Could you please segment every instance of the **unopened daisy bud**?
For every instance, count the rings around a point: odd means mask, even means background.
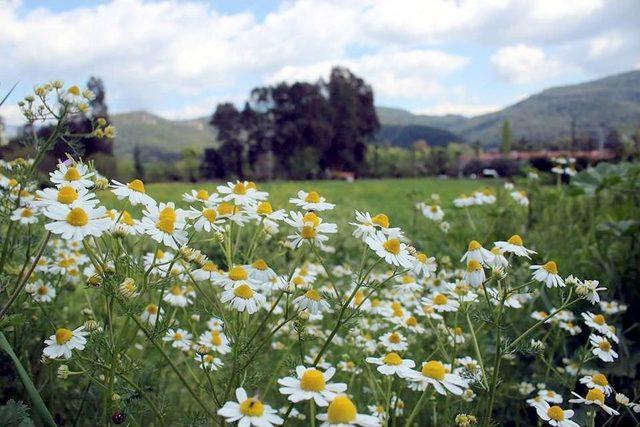
[[[462,414],[458,414],[455,418],[456,425],[460,427],[466,427],[477,424],[477,419],[474,415]]]
[[[114,237],[120,239],[124,238],[129,234],[125,225],[119,223],[114,227],[111,233]]]
[[[217,242],[221,244],[222,243],[224,242],[225,238],[223,233],[218,231],[214,233],[214,237]]]
[[[194,348],[194,349],[196,353],[201,354],[208,354],[210,350],[207,346],[201,345],[198,346]]]
[[[105,267],[105,272],[107,273],[111,273],[111,274],[115,273],[115,266],[113,265],[107,264]]]
[[[69,375],[69,369],[68,365],[64,364],[63,364],[59,366],[57,370],[57,378],[60,379],[67,379]]]
[[[96,321],[92,319],[88,319],[90,320],[85,321],[84,326],[87,331],[91,332],[100,330],[100,324]]]
[[[46,91],[44,87],[40,86],[41,87],[36,87],[34,91],[35,94],[41,97],[45,95],[46,93]]]
[[[86,103],[78,103],[77,107],[79,111],[83,113],[87,113],[89,110],[89,105]]]
[[[137,287],[134,280],[131,278],[126,278],[119,286],[119,293],[124,299],[128,299],[136,296]]]
[[[507,272],[505,270],[502,266],[497,266],[492,268],[492,277],[498,280],[502,280],[503,279],[507,276]]]
[[[43,354],[40,359],[40,363],[44,365],[47,365],[51,363],[52,359],[48,357]]]
[[[95,95],[91,90],[87,89],[86,89],[82,91],[82,97],[90,101],[94,99],[95,99]]]
[[[532,339],[530,343],[530,347],[532,351],[536,352],[540,352],[544,351],[546,347],[545,343],[539,340]]]
[[[53,80],[51,83],[52,87],[56,89],[58,89],[62,88],[64,84],[63,81],[59,80]]]
[[[417,255],[417,251],[414,246],[408,245],[407,248],[408,252],[413,256],[415,256]]]
[[[102,127],[106,126],[107,122],[105,118],[99,117],[97,120],[97,124]]]
[[[116,402],[121,400],[121,396],[119,394],[113,393],[112,396],[112,401]]]
[[[98,274],[95,274],[90,277],[89,278],[87,281],[88,286],[94,287],[98,287],[102,285],[103,281],[102,277]]]
[[[67,91],[70,95],[76,96],[80,96],[81,92],[80,88],[76,85],[74,85],[70,87],[69,88]]]
[[[615,398],[616,402],[621,405],[626,406],[629,404],[630,400],[625,394],[621,393],[616,393]]]
[[[199,322],[200,320],[200,315],[198,314],[192,314],[191,316],[191,320],[193,320],[195,322]]]
[[[25,101],[28,101],[26,102],[31,103],[35,101],[35,97],[32,95],[28,95],[26,96],[25,97]]]
[[[111,139],[115,138],[117,131],[116,133],[116,129],[113,125],[109,125],[104,128],[104,133],[105,137]]]
[[[86,308],[83,308],[82,313],[84,316],[90,317],[93,317],[93,313],[94,314],[92,309],[88,307],[84,307]]]
[[[95,132],[94,130],[93,135],[97,138],[103,138],[104,136],[104,131],[102,129],[98,128],[99,129],[95,129]]]
[[[94,185],[96,190],[105,190],[109,188],[109,180],[103,177],[98,177],[95,181]]]
[[[565,280],[565,285],[570,286],[579,286],[581,283],[581,281],[577,278],[572,275],[569,275]]]
[[[306,311],[300,311],[299,313],[298,311],[298,316],[301,320],[305,320],[305,321],[309,319],[309,313]]]

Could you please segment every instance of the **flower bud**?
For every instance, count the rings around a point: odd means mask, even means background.
[[[546,347],[545,343],[539,340],[536,340],[532,339],[530,343],[530,347],[532,351],[536,352],[540,352],[544,351]]]
[[[63,364],[59,366],[57,370],[57,378],[60,379],[67,379],[69,375],[69,369],[68,365],[64,364]]]
[[[456,425],[460,427],[466,427],[477,424],[477,419],[474,415],[462,414],[458,414],[455,418]]]
[[[88,319],[90,320],[85,321],[84,326],[86,330],[90,332],[99,331],[101,328],[100,324],[96,321],[92,319]]]
[[[131,278],[126,278],[119,286],[118,291],[121,297],[125,299],[129,299],[137,295],[136,290],[137,292],[137,287],[134,280]]]
[[[500,280],[504,279],[507,275],[507,273],[503,267],[501,266],[496,266],[492,268],[492,278],[495,278],[496,280]]]
[[[621,393],[616,393],[615,398],[616,402],[620,404],[621,405],[626,406],[629,404],[630,400],[627,396]]]
[[[103,281],[102,277],[98,274],[93,274],[87,281],[87,285],[91,287],[99,287],[102,285]]]

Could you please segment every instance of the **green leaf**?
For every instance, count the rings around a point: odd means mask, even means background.
[[[0,407],[0,425],[8,427],[33,427],[35,425],[29,416],[27,406],[20,402],[10,399],[6,404]]]
[[[28,394],[34,409],[43,423],[43,425],[54,427],[57,426],[52,416],[48,410],[41,397],[18,358],[14,352],[10,344],[2,332],[0,332],[0,348],[7,353],[12,360],[19,376]]]

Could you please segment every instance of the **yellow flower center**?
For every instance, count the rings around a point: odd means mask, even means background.
[[[455,327],[453,332],[454,332],[455,335],[459,336],[463,335],[463,331],[462,328],[458,327]]]
[[[70,181],[76,181],[82,178],[78,170],[74,167],[71,167],[67,169],[67,171],[64,176],[65,180]]]
[[[379,307],[381,303],[382,302],[378,299],[376,298],[371,301],[372,308],[373,307]]]
[[[172,294],[177,296],[179,295],[183,295],[183,291],[181,287],[177,285],[171,288],[171,292]]]
[[[470,272],[482,270],[482,266],[480,262],[474,259],[472,259],[468,261],[467,266],[467,271]]]
[[[127,184],[127,187],[132,190],[141,193],[145,193],[145,187],[143,181],[139,179],[134,179],[134,180]]]
[[[209,199],[209,193],[208,191],[204,189],[199,189],[196,195],[196,197],[197,199],[202,200],[204,201]]]
[[[134,224],[133,218],[129,212],[125,210],[122,214],[121,221],[122,222],[127,225],[129,226],[133,226]]]
[[[77,207],[72,209],[67,215],[66,219],[69,224],[76,227],[79,227],[87,225],[89,221],[89,218],[86,212],[80,207]]]
[[[598,385],[604,387],[608,385],[609,384],[607,378],[602,374],[598,373],[592,376],[592,378],[593,382]]]
[[[147,306],[147,309],[146,309],[149,314],[154,315],[158,313],[158,306],[154,304],[151,304]]]
[[[239,182],[235,184],[233,188],[233,193],[237,195],[245,195],[247,191],[247,190],[246,186],[242,183]]]
[[[257,190],[257,186],[253,181],[249,181],[246,186],[248,190],[249,189]]]
[[[55,334],[56,342],[58,345],[62,345],[66,343],[73,337],[73,333],[71,330],[64,328],[60,328],[58,329],[57,329]]]
[[[225,202],[218,204],[218,213],[223,216],[226,215],[231,215],[233,214],[235,210],[235,206],[229,203]]]
[[[354,297],[354,301],[356,305],[360,305],[364,300],[365,296],[364,292],[360,291],[357,291]]]
[[[264,407],[263,403],[259,400],[255,398],[249,398],[240,404],[240,411],[243,415],[251,417],[261,417],[264,412]]]
[[[267,269],[268,267],[267,263],[262,259],[258,259],[252,263],[252,267],[259,270],[263,271]]]
[[[445,376],[446,370],[444,365],[438,361],[432,360],[423,364],[421,372],[424,376],[438,380],[443,380]]]
[[[160,249],[158,249],[155,254],[156,256],[156,258],[160,259],[164,258],[165,254],[165,252]]]
[[[606,340],[602,340],[598,345],[599,349],[603,351],[608,352],[612,349],[611,344]]]
[[[217,331],[212,331],[211,334],[211,344],[215,345],[213,346],[218,346],[222,345],[222,339],[219,332]]]
[[[469,243],[468,247],[468,251],[473,251],[482,248],[482,246],[478,241],[474,240],[473,240]]]
[[[305,201],[309,203],[319,203],[320,201],[320,197],[319,193],[315,191],[310,191],[305,198]]]
[[[21,217],[26,218],[32,217],[33,215],[33,211],[30,209],[26,208],[22,211],[21,216]]]
[[[314,227],[315,226],[318,226],[321,222],[319,217],[313,212],[307,212],[303,217],[303,221],[305,224],[308,223],[312,223]]]
[[[547,415],[553,420],[558,421],[563,421],[565,417],[564,412],[560,406],[555,405],[550,407],[547,411]]]
[[[40,286],[37,291],[39,295],[46,295],[48,292],[48,288],[45,286]]]
[[[421,263],[425,263],[427,261],[428,257],[425,253],[419,253],[416,255],[416,259]]]
[[[596,324],[600,325],[604,325],[606,322],[604,316],[600,314],[593,316],[593,320]]]
[[[304,284],[304,279],[300,276],[295,276],[292,280],[293,284],[297,286]]]
[[[64,186],[59,189],[57,196],[57,201],[61,203],[69,205],[73,202],[78,199],[78,194],[76,190],[72,187],[68,186]]]
[[[392,254],[396,255],[400,253],[400,240],[396,238],[392,238],[384,242],[383,246],[386,251]]]
[[[240,298],[246,299],[250,299],[253,295],[254,293],[250,286],[246,284],[242,284],[234,289],[234,295]]]
[[[593,401],[598,401],[602,404],[604,404],[605,398],[604,392],[599,389],[595,388],[594,389],[590,389],[585,397],[586,400]]]
[[[390,225],[390,221],[387,215],[383,214],[384,213],[380,213],[371,218],[373,219],[372,220],[373,224],[377,225],[383,228],[388,228]]]
[[[208,208],[208,209],[203,210],[202,214],[204,218],[205,218],[211,223],[215,222],[215,221],[217,218],[217,214],[215,210],[215,209]]]
[[[300,384],[301,388],[306,391],[310,391],[319,392],[324,390],[326,383],[323,374],[315,368],[311,368],[306,370],[303,375],[301,379]]]
[[[207,261],[203,266],[202,268],[204,271],[211,272],[216,272],[218,271],[218,267],[215,263],[211,261]]]
[[[317,236],[317,232],[314,226],[305,226],[307,225],[303,226],[301,230],[301,234],[302,238],[307,239],[311,239]]]
[[[177,331],[174,335],[173,339],[177,341],[180,340],[182,340],[184,338],[182,334],[178,332]]]
[[[346,396],[342,395],[334,398],[329,405],[327,412],[327,417],[330,424],[348,424],[355,420],[357,415],[357,409],[353,402]]]
[[[306,298],[307,298],[314,301],[319,301],[322,299],[320,294],[315,290],[311,289],[312,290],[308,290],[305,294]]]
[[[402,359],[397,353],[393,352],[391,352],[386,355],[383,360],[386,365],[390,365],[395,366],[402,364]]]
[[[550,261],[543,265],[543,268],[548,272],[552,274],[557,275],[558,273],[557,265],[554,261]]]
[[[160,230],[168,234],[172,234],[175,228],[175,223],[177,216],[175,210],[171,207],[167,206],[160,211],[159,216],[159,220],[156,224],[156,227]]]
[[[245,280],[248,278],[248,274],[245,268],[241,266],[233,266],[229,271],[228,277],[232,280],[235,281],[241,280]]]
[[[390,334],[389,338],[388,338],[390,342],[394,344],[398,344],[401,342],[401,338],[399,334],[395,332],[394,332]]]
[[[524,244],[522,238],[518,235],[517,234],[512,236],[508,239],[508,243],[518,246],[523,246]]]
[[[447,304],[448,300],[448,298],[443,294],[437,294],[433,299],[434,304],[439,305],[443,305]]]
[[[257,209],[257,213],[260,215],[268,215],[272,213],[273,213],[273,209],[270,203],[268,202],[262,202],[258,205]]]

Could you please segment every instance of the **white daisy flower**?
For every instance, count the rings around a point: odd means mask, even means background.
[[[153,204],[147,205],[143,213],[143,218],[139,225],[140,231],[151,236],[153,240],[175,249],[183,245],[187,242],[187,233],[184,229],[186,225],[185,219],[186,217],[185,212],[181,209],[176,209],[174,203],[161,203],[157,206]]]
[[[493,255],[490,251],[483,248],[481,244],[477,240],[473,240],[469,243],[467,252],[463,256],[460,261],[468,263],[470,260],[474,260],[482,264],[488,265],[492,262]]]
[[[220,358],[214,356],[210,354],[197,354],[195,357],[196,362],[198,362],[200,368],[206,371],[215,371],[224,365]]]
[[[371,427],[378,427],[381,425],[380,421],[377,417],[369,415],[359,414],[355,405],[346,395],[341,395],[334,398],[329,405],[327,413],[323,414],[318,414],[316,418],[323,422],[319,427],[348,427],[352,426]]]
[[[134,206],[140,204],[145,205],[155,205],[155,200],[146,193],[145,187],[143,181],[139,179],[135,179],[126,184],[120,182],[112,179],[111,190],[116,196],[118,200],[126,199]]]
[[[369,236],[366,240],[367,245],[380,257],[384,259],[387,263],[391,265],[403,267],[408,269],[413,267],[414,257],[410,255],[406,244],[402,243],[399,238],[386,236],[383,232],[377,231],[376,233]]]
[[[605,375],[599,373],[595,373],[592,375],[588,375],[584,376],[580,379],[580,383],[584,384],[586,386],[590,389],[596,388],[602,391],[608,396],[613,392],[613,389],[609,383]]]
[[[510,264],[504,255],[503,251],[499,247],[495,246],[489,251],[493,254],[493,258],[488,264],[488,266],[494,268],[505,268]]]
[[[163,297],[163,301],[174,307],[185,307],[193,303],[187,294],[187,288],[183,286],[178,285],[174,285]]]
[[[388,376],[397,375],[404,378],[403,374],[415,367],[415,362],[409,359],[402,359],[396,352],[390,352],[384,356],[376,358],[377,357],[366,357],[366,362],[378,365],[377,371],[384,375]]]
[[[194,229],[200,232],[222,231],[222,225],[224,221],[218,218],[218,214],[216,209],[207,205],[206,205],[199,209],[192,208],[185,213],[189,219],[194,220],[195,218]]]
[[[599,407],[609,415],[619,415],[619,412],[610,407],[605,404],[605,395],[603,391],[597,388],[593,388],[589,390],[584,398],[578,394],[574,392],[571,393],[577,398],[573,399],[570,399],[569,402],[573,403],[589,405],[595,405]]]
[[[82,163],[73,163],[66,161],[58,164],[58,169],[50,173],[50,181],[58,186],[70,186],[77,189],[82,188],[89,188],[95,184],[91,178],[94,174],[94,172],[90,172],[88,166]]]
[[[444,212],[439,205],[427,205],[423,203],[419,207],[422,213],[426,218],[436,222],[441,221],[444,217]]]
[[[582,282],[579,282],[576,286],[576,294],[588,300],[592,304],[596,304],[600,302],[600,297],[598,292],[606,290],[607,287],[599,286],[599,281],[595,280],[586,280]]]
[[[99,203],[94,194],[84,187],[76,188],[69,185],[65,185],[55,188],[44,188],[46,189],[36,191],[36,199],[32,202],[35,207],[46,208],[50,206],[59,204],[68,205],[76,204],[80,206],[94,206]]]
[[[237,401],[229,401],[225,402],[224,406],[217,411],[217,414],[225,418],[227,423],[238,422],[239,427],[248,427],[252,425],[258,427],[270,427],[273,425],[281,425],[285,421],[277,415],[277,411],[270,406],[265,404],[256,397],[249,398],[245,390],[241,386],[235,390],[235,394]]]
[[[530,258],[530,254],[536,254],[537,252],[526,248],[524,245],[523,240],[518,234],[512,236],[506,241],[498,241],[494,243],[495,246],[501,249],[503,253],[512,253],[516,255],[516,256]]]
[[[222,331],[224,328],[224,324],[223,320],[215,316],[212,316],[207,322],[207,326],[209,330],[214,331]]]
[[[525,207],[529,206],[529,198],[527,197],[527,193],[524,191],[512,191],[510,194],[513,199],[514,200],[521,206]]]
[[[485,272],[482,264],[478,261],[474,259],[470,259],[467,263],[467,267],[464,273],[464,280],[470,285],[477,288],[482,285],[486,278]]]
[[[221,280],[223,273],[214,262],[209,260],[204,263],[201,268],[195,270],[191,273],[195,280],[200,281],[206,281],[204,280],[212,281]]]
[[[178,329],[174,331],[173,329],[169,329],[166,334],[162,339],[163,341],[167,342],[171,342],[172,348],[177,348],[183,351],[188,351],[191,347],[191,340],[192,336],[191,333],[183,329]]]
[[[44,228],[55,234],[60,235],[62,239],[69,240],[80,240],[89,235],[100,237],[107,230],[111,227],[111,220],[105,216],[107,210],[103,207],[94,208],[90,206],[81,206],[72,207],[60,204],[58,205],[52,205],[43,211],[44,215],[54,221],[46,224]]]
[[[217,275],[212,277],[213,284],[219,286],[226,288],[232,288],[243,284],[247,285],[251,287],[257,284],[249,276],[249,271],[243,266],[233,266],[228,272]]]
[[[425,297],[420,300],[422,304],[431,306],[438,312],[454,312],[458,310],[460,305],[458,301],[448,296],[443,293],[437,293],[429,298]]]
[[[389,332],[383,335],[379,339],[379,343],[389,351],[395,352],[400,351],[400,352],[405,351],[408,347],[407,339],[400,332],[394,331],[393,332]]]
[[[319,192],[313,191],[308,193],[304,191],[300,190],[297,194],[298,198],[290,198],[289,202],[305,210],[310,211],[316,211],[318,212],[326,210],[330,210],[334,208],[336,204],[327,203],[325,198],[320,196]]]
[[[31,296],[34,300],[40,303],[47,303],[51,302],[55,299],[56,295],[56,288],[39,280],[35,282],[29,284],[24,288]]]
[[[266,201],[262,201],[255,206],[251,206],[247,207],[247,211],[254,216],[263,218],[263,222],[267,224],[271,223],[275,223],[277,228],[277,221],[282,221],[286,217],[286,213],[284,209],[281,209],[274,211],[272,206],[270,202]]]
[[[562,278],[558,273],[557,265],[554,261],[550,261],[542,265],[534,265],[530,266],[530,269],[534,270],[532,277],[535,280],[541,283],[545,284],[546,287],[550,288],[559,286],[564,287],[565,286],[564,282]]]
[[[182,197],[183,200],[190,203],[194,203],[199,202],[203,204],[208,207],[212,207],[222,202],[222,200],[217,193],[210,194],[206,189],[200,189],[198,190],[193,190],[189,193],[184,193]]]
[[[250,278],[256,283],[263,284],[271,281],[278,277],[277,273],[272,269],[269,266],[263,259],[258,259],[249,265],[246,265],[245,268],[248,272]]]
[[[230,352],[231,348],[229,345],[229,341],[225,334],[218,330],[211,330],[203,333],[199,338],[199,344],[204,346],[212,350],[221,354],[225,354]]]
[[[163,310],[155,304],[148,304],[140,316],[141,320],[154,326],[159,317],[163,314]]]
[[[368,212],[364,212],[356,211],[355,213],[357,222],[349,223],[356,227],[352,234],[355,237],[364,241],[378,230],[389,236],[398,237],[402,235],[400,228],[390,228],[390,222],[388,216],[382,213],[380,213],[372,217]]]
[[[324,243],[330,238],[324,234],[332,234],[337,232],[337,225],[333,223],[324,223],[322,219],[313,212],[309,212],[303,215],[301,212],[295,212],[291,211],[290,218],[285,218],[284,221],[296,229],[296,234],[287,236],[294,246],[296,248],[300,247],[303,243],[307,243],[322,247]]]
[[[564,410],[558,405],[550,406],[546,401],[541,401],[534,406],[539,417],[550,425],[560,427],[581,427],[576,423],[568,419],[574,416],[574,410]]]
[[[538,395],[542,400],[547,402],[559,404],[563,402],[563,396],[554,391],[547,389],[543,389],[538,391]]]
[[[406,378],[410,383],[410,388],[418,390],[425,390],[430,384],[434,387],[437,393],[446,396],[447,390],[455,395],[462,395],[464,391],[468,386],[468,382],[456,374],[449,373],[445,365],[438,361],[434,360],[424,362],[420,371],[410,370],[407,374]]]
[[[590,342],[593,347],[591,352],[605,362],[613,362],[618,356],[617,352],[614,351],[610,342],[606,338],[596,335],[592,334],[589,338]]]
[[[38,218],[36,211],[31,207],[27,206],[25,207],[20,207],[16,209],[11,213],[10,220],[17,222],[23,225],[36,224],[39,220],[39,216]]]
[[[87,341],[85,337],[89,334],[84,330],[84,326],[80,326],[73,331],[65,328],[60,328],[56,330],[55,334],[49,337],[45,342],[46,346],[43,351],[43,355],[49,358],[54,359],[62,357],[66,359],[71,358],[73,350],[84,350]]]
[[[421,252],[416,254],[414,259],[412,271],[418,275],[423,275],[424,277],[428,277],[437,270],[437,265],[435,257],[430,257],[426,254]]]
[[[307,310],[310,314],[314,315],[325,312],[330,310],[330,306],[327,301],[325,301],[320,293],[314,289],[310,289],[300,296],[294,299],[293,302],[294,306],[299,310]]]
[[[590,312],[586,312],[581,314],[584,320],[586,325],[603,335],[617,343],[619,342],[619,339],[615,333],[615,328],[607,324],[605,317],[601,314],[594,314]]]
[[[288,396],[288,400],[295,403],[302,401],[313,399],[318,406],[325,407],[340,393],[346,391],[347,385],[343,383],[328,383],[335,373],[335,368],[331,367],[327,369],[324,373],[313,367],[307,368],[301,365],[296,367],[296,373],[297,377],[287,377],[278,379],[278,383],[282,386],[279,390],[282,394]]]
[[[267,199],[269,193],[262,191],[258,191],[255,183],[248,181],[236,181],[235,183],[229,182],[225,185],[221,185],[217,187],[218,192],[223,196],[223,200],[228,202],[230,201],[241,206],[249,206],[257,204],[259,201],[263,201]]]
[[[231,308],[241,312],[246,311],[250,314],[257,312],[259,308],[265,304],[266,300],[265,296],[253,290],[250,284],[242,283],[226,289],[221,296],[221,302],[229,304]]]

